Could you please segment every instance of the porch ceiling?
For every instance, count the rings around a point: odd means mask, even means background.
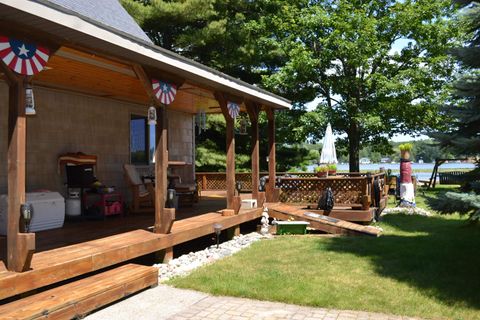
[[[61,47],[55,54],[51,56],[45,70],[36,75],[32,79],[34,85],[72,91],[102,97],[148,105],[151,101],[142,84],[131,65],[66,47]],[[202,109],[208,112],[219,112],[218,103],[215,99],[212,92],[186,82],[179,88],[176,98],[169,108],[189,113],[195,113]]]

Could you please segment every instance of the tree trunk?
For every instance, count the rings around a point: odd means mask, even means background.
[[[360,134],[358,124],[352,120],[348,134],[349,148],[349,172],[359,172],[360,170],[359,158],[360,144]]]

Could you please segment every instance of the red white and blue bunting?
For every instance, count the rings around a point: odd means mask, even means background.
[[[43,70],[49,59],[49,50],[43,47],[30,43],[26,43],[20,40],[3,36],[0,36],[0,57],[7,66],[18,74],[27,75],[33,75],[38,73]]]
[[[173,102],[175,98],[177,90],[177,87],[173,84],[172,84],[165,82],[160,81],[156,79],[152,79],[152,85],[153,91],[157,99],[163,104],[167,105]]]
[[[234,119],[238,116],[240,112],[240,108],[239,105],[233,102],[228,102],[227,105],[229,115]]]

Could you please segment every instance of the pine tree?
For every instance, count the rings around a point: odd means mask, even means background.
[[[480,2],[462,0],[458,1],[464,8],[464,22],[471,35],[466,46],[452,51],[453,55],[457,58],[462,71],[461,77],[454,85],[457,105],[447,107],[443,110],[452,120],[449,132],[431,134],[438,141],[443,148],[451,148],[459,154],[472,157],[477,157],[477,168],[470,173],[466,175],[467,180],[477,180],[480,175],[480,164],[478,156],[480,155],[480,42]],[[434,208],[444,213],[458,212],[469,215],[474,220],[480,220],[480,183],[476,182],[465,186],[471,193],[459,193],[449,192],[433,203]]]

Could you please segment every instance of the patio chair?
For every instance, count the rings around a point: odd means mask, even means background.
[[[148,212],[153,212],[155,205],[155,191],[152,182],[148,182],[144,183],[141,178],[135,166],[130,164],[125,164],[124,167],[125,176],[128,183],[132,190],[132,202],[130,210],[135,213]]]

